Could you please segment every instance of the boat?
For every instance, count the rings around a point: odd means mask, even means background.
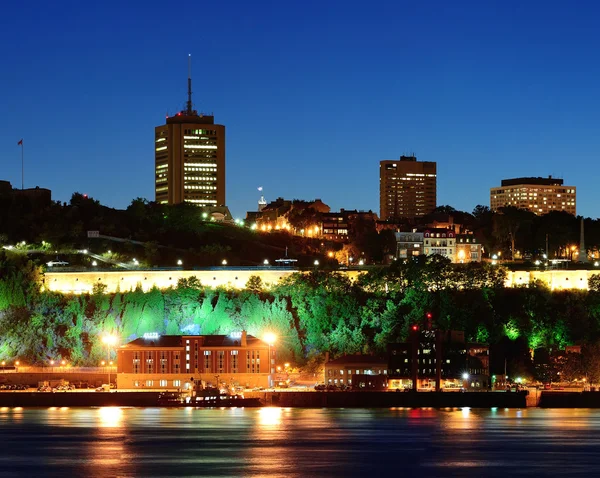
[[[166,407],[258,407],[262,406],[259,398],[246,398],[241,394],[233,394],[211,387],[198,390],[192,390],[188,392],[164,392],[158,395],[158,405]]]

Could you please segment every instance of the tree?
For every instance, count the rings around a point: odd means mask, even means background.
[[[251,275],[248,280],[245,286],[247,290],[249,290],[255,292],[261,292],[263,289],[263,283],[261,277],[256,275]]]

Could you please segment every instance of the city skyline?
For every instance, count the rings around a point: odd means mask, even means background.
[[[112,207],[125,208],[136,196],[154,200],[153,128],[184,107],[188,53],[194,58],[194,108],[216,116],[227,126],[227,204],[236,218],[256,208],[260,185],[268,202],[278,197],[306,199],[321,198],[335,209],[379,210],[378,162],[414,152],[419,159],[438,163],[438,203],[470,212],[477,204],[489,205],[489,190],[505,178],[553,175],[578,188],[578,214],[598,218],[594,205],[594,178],[584,166],[592,164],[600,144],[595,134],[598,66],[590,62],[599,43],[593,20],[599,7],[591,3],[576,10],[553,1],[510,8],[499,3],[482,6],[470,1],[451,6],[435,1],[435,8],[402,3],[366,10],[335,2],[319,9],[318,18],[311,13],[318,4],[272,7],[231,2],[223,6],[189,7],[188,18],[201,15],[214,21],[194,23],[195,28],[180,28],[181,13],[168,11],[156,16],[158,3],[144,3],[143,9],[125,5],[116,12],[96,6],[51,6],[36,2],[27,6],[8,5],[2,34],[8,68],[0,81],[7,106],[2,120],[3,178],[16,186],[21,183],[21,152],[16,142],[25,139],[25,188],[38,186],[51,189],[56,200],[68,201],[74,191],[85,193]],[[177,48],[164,35],[171,30],[178,35]]]

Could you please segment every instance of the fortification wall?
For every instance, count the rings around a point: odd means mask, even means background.
[[[271,268],[259,269],[184,270],[95,271],[79,272],[46,272],[43,281],[43,287],[47,290],[68,294],[91,293],[94,284],[100,283],[106,285],[106,292],[113,293],[118,290],[123,292],[135,289],[139,284],[145,292],[155,286],[160,289],[164,289],[176,286],[179,279],[194,277],[198,278],[203,285],[213,287],[224,287],[238,289],[243,289],[251,276],[260,276],[264,285],[275,284],[297,271]],[[565,290],[574,289],[587,290],[589,277],[600,272],[584,270],[553,270],[551,271],[521,271],[509,272],[505,283],[506,287],[525,286],[536,280],[543,282],[552,290]],[[354,270],[339,271],[353,280],[364,271]]]

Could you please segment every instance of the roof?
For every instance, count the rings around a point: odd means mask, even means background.
[[[235,347],[241,345],[241,338],[228,335],[160,335],[156,338],[149,338],[139,337],[123,345],[122,348],[150,347],[163,348],[172,348],[183,347],[185,339],[203,337],[202,347]],[[267,343],[251,335],[246,336],[247,346],[267,346]]]
[[[325,364],[326,366],[331,365],[342,365],[349,364],[347,365],[362,364],[378,364],[387,365],[388,361],[385,359],[380,357],[369,355],[364,355],[357,354],[353,355],[345,355],[338,358],[330,361]]]
[[[526,177],[516,178],[501,180],[501,187],[509,186],[526,185],[550,185],[563,186],[563,179],[558,178],[554,178],[550,175],[548,178],[538,177]]]

